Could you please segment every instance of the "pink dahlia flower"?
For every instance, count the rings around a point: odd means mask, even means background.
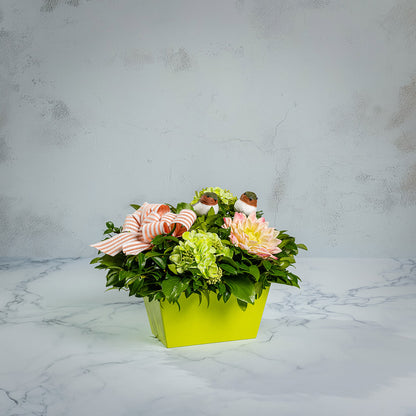
[[[254,254],[264,258],[276,259],[275,254],[281,252],[281,249],[277,246],[282,242],[277,237],[279,232],[273,228],[268,227],[268,224],[263,217],[257,219],[254,211],[248,217],[241,213],[235,213],[234,218],[224,218],[224,228],[231,228],[230,240],[234,245],[247,251],[251,254]]]

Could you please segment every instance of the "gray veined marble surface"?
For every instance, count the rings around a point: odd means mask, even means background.
[[[143,302],[116,291],[104,292],[104,272],[92,269],[87,259],[60,259],[41,261],[3,259],[0,264],[0,415],[252,415],[416,415],[416,262],[412,260],[374,259],[302,259],[298,261],[297,272],[304,278],[301,290],[280,286],[272,286],[257,339],[253,340],[168,349],[151,336]]]

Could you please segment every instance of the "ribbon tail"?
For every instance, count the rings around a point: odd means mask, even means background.
[[[111,238],[98,243],[92,245],[90,246],[96,248],[100,251],[111,256],[115,256],[117,254],[122,251],[123,245],[125,242],[133,238],[137,238],[137,236],[128,232],[122,233]]]
[[[133,241],[128,243],[123,246],[123,252],[127,255],[136,255],[143,251],[144,251],[151,248],[151,244],[142,242],[140,241]]]

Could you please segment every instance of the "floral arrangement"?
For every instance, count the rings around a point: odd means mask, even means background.
[[[300,278],[287,269],[294,264],[299,249],[307,250],[305,245],[296,243],[294,238],[285,231],[278,231],[268,225],[261,212],[257,210],[257,197],[255,193],[247,191],[237,198],[229,191],[214,186],[197,191],[191,203],[180,203],[175,207],[168,204],[155,204],[131,205],[135,212],[127,216],[123,227],[115,227],[111,221],[107,221],[104,241],[91,245],[99,250],[99,256],[90,261],[99,269],[108,269],[106,286],[112,289],[124,289],[134,296],[177,303],[183,293],[187,298],[194,293],[208,298],[209,291],[214,292],[219,300],[227,302],[233,294],[243,310],[253,303],[272,282],[299,287]]]

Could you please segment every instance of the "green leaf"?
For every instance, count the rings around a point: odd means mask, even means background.
[[[106,254],[102,257],[101,264],[105,265],[107,268],[112,269],[122,269],[122,266],[124,261],[125,255],[122,253],[120,253],[115,256],[111,256]]]
[[[269,271],[271,269],[272,265],[270,261],[266,260],[265,259],[262,263],[266,270]]]
[[[219,282],[218,287],[218,293],[219,295],[223,295],[226,291],[227,290],[225,285],[221,282]]]
[[[158,267],[159,267],[164,270],[166,269],[167,263],[167,259],[163,257],[152,257],[152,259]]]
[[[113,270],[107,274],[107,281],[106,286],[112,286],[119,282],[119,271]]]
[[[233,275],[237,275],[238,273],[236,269],[232,266],[229,264],[220,264],[219,267],[228,273]]]
[[[254,284],[256,296],[257,300],[261,295],[263,290],[263,284],[265,284],[261,281],[259,281]]]
[[[134,204],[130,204],[130,205],[133,209],[138,210],[140,207],[140,205]]]
[[[128,296],[137,295],[137,292],[143,287],[144,283],[144,279],[143,279],[138,276],[137,277],[137,278],[133,280],[132,281],[129,287],[130,292]]]
[[[239,268],[239,264],[235,262],[232,258],[224,256],[223,256],[221,260],[223,262],[225,262],[229,264],[238,270]],[[224,241],[223,239],[222,241]]]
[[[228,291],[223,294],[223,300],[225,304],[228,300],[229,300],[231,296],[231,292],[228,292]]]
[[[109,229],[113,229],[114,227],[114,226],[113,222],[109,221],[106,222],[106,227]]]
[[[292,286],[295,286],[299,288],[299,286],[298,281],[301,280],[298,276],[292,273],[288,273],[288,276],[292,284]]]
[[[146,258],[144,254],[144,253],[140,252],[142,253],[137,254],[135,257],[136,260],[140,271],[141,270],[144,268],[146,262]]]
[[[254,277],[256,281],[258,281],[260,277],[260,272],[257,266],[256,265],[253,265],[249,266],[248,272]]]
[[[119,280],[128,280],[132,278],[137,276],[137,273],[133,271],[131,271],[121,270],[119,273]],[[129,282],[126,283],[129,284]]]
[[[284,271],[277,269],[273,269],[275,270],[271,270],[270,273],[271,274],[275,276],[277,276],[286,277],[288,272]]]
[[[165,235],[167,236],[163,236],[164,241],[172,241],[176,243],[179,243],[180,240],[178,238],[171,235]]]
[[[126,261],[125,266],[129,269],[131,269],[134,261],[135,260],[135,256],[128,256],[127,260]]]
[[[147,251],[149,252],[146,252],[145,256],[146,258],[150,258],[159,256],[163,256],[163,254],[158,252],[151,251]]]
[[[163,293],[166,297],[169,302],[176,302],[179,298],[182,292],[185,291],[189,284],[190,280],[189,278],[185,278],[177,276],[170,276],[162,282],[162,289]]]
[[[208,219],[208,217],[211,217],[216,215],[213,207],[211,207],[206,215]]]
[[[163,235],[157,235],[153,238],[152,243],[153,245],[158,247],[158,249],[163,248],[159,246],[163,246]]]
[[[308,249],[305,244],[299,243],[301,244],[297,244],[297,247],[304,250],[308,250]]]
[[[186,209],[193,210],[193,208],[191,204],[183,202],[177,204],[176,211],[178,214],[181,210]]]
[[[241,301],[241,300],[237,298],[237,301],[238,305],[242,311],[245,311],[247,308],[247,304],[248,306],[247,302],[243,301]]]
[[[173,273],[176,275],[178,274],[177,269],[175,264],[168,264],[168,267],[172,272]]]
[[[203,294],[207,301],[207,307],[209,307],[210,303],[209,291],[207,290],[203,290],[202,293]]]
[[[254,283],[247,277],[240,276],[238,277],[223,277],[224,283],[229,287],[231,292],[236,298],[249,303],[253,305],[255,298],[255,292]]]
[[[100,261],[102,257],[97,257],[93,259],[90,261],[90,264],[94,264],[99,262]]]

